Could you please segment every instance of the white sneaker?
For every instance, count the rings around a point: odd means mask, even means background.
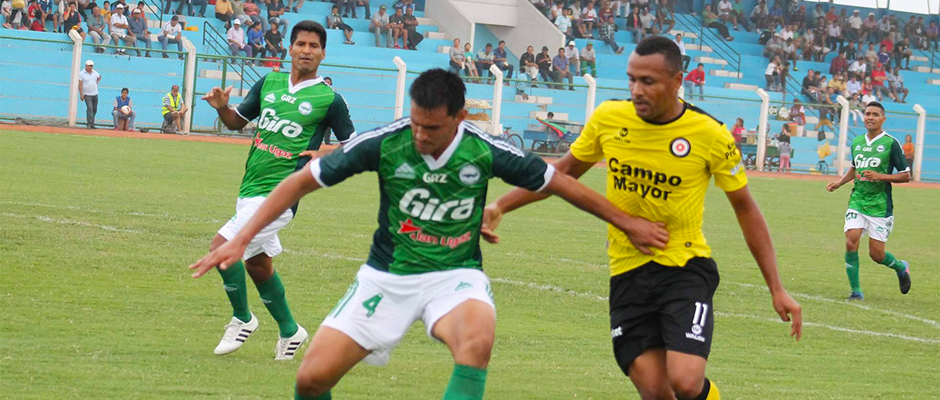
[[[278,340],[275,351],[275,360],[291,360],[296,352],[308,338],[308,333],[302,326],[298,325],[298,331],[292,336],[288,338],[282,338]]]
[[[223,355],[231,353],[239,349],[247,339],[251,335],[257,330],[259,323],[255,315],[251,312],[251,319],[247,322],[243,322],[234,316],[228,325],[225,326],[225,332],[222,339],[213,352],[218,355]]]

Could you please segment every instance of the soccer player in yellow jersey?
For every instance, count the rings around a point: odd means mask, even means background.
[[[664,249],[633,242],[625,233],[609,226],[608,236],[611,279],[609,301],[614,355],[623,372],[629,376],[643,399],[719,400],[717,387],[705,377],[706,360],[709,353],[714,324],[712,299],[719,282],[718,270],[701,230],[705,191],[712,176],[725,193],[734,210],[748,246],[761,271],[772,296],[773,307],[783,321],[792,321],[790,334],[799,339],[802,333],[801,308],[782,287],[778,276],[774,249],[765,220],[748,190],[744,168],[732,137],[723,123],[676,96],[682,84],[682,56],[676,44],[663,36],[644,39],[629,58],[628,71],[632,100],[603,102],[595,111],[568,153],[554,164],[556,170],[578,178],[603,159],[607,168],[607,199],[630,215],[664,224],[670,236]],[[497,243],[498,237],[493,232],[504,213],[548,196],[516,189],[487,206],[482,232],[486,240]]]

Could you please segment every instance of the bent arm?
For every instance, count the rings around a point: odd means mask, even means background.
[[[568,199],[558,193],[552,192],[552,185],[556,184],[554,178],[543,193],[538,193],[519,188],[513,190],[496,200],[494,203],[503,213],[507,213],[528,204],[550,197],[550,194],[557,194],[561,197]],[[562,175],[566,175],[575,179],[579,178],[593,166],[593,164],[581,161],[574,157],[569,150],[563,157],[552,164],[556,171],[555,176]],[[575,206],[581,207],[572,202]],[[581,183],[577,183],[582,187]]]

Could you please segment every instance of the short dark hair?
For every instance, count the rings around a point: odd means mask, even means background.
[[[662,54],[666,61],[671,73],[676,73],[682,70],[682,60],[681,53],[676,43],[671,39],[661,36],[651,36],[641,41],[634,50],[637,55],[644,56],[656,54]]]
[[[552,112],[548,112],[547,115],[548,118],[550,118],[554,117],[554,113]]]
[[[704,67],[704,64],[702,63],[698,63],[698,65],[696,66],[700,67]]]
[[[883,115],[885,114],[885,110],[882,104],[876,101],[871,101],[873,102],[869,102],[865,107],[865,108],[872,107],[876,107],[880,109],[881,109]]]
[[[311,32],[316,33],[319,37],[319,41],[322,49],[325,50],[327,42],[327,33],[323,26],[317,22],[310,20],[304,20],[296,24],[295,24],[291,31],[290,42],[292,46],[300,32]]]
[[[503,40],[501,40],[497,43],[500,44],[505,44],[505,41]]]
[[[492,47],[492,44],[490,43],[488,43],[484,46],[487,47]]]
[[[460,77],[443,69],[435,68],[423,72],[412,84],[409,94],[413,102],[419,107],[430,110],[445,106],[448,116],[454,116],[464,108],[465,102],[466,87]]]
[[[129,89],[125,87],[121,89],[122,94],[124,92],[129,92]]]

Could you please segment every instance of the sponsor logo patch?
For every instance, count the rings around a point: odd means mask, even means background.
[[[412,241],[434,245],[439,245],[450,249],[454,249],[462,244],[469,242],[472,237],[471,231],[465,232],[458,236],[437,236],[428,234],[423,232],[423,228],[414,224],[410,218],[403,221],[399,221],[400,228],[396,233],[407,235]],[[456,290],[467,288],[458,286]]]
[[[670,152],[675,156],[681,158],[687,156],[690,152],[691,146],[688,140],[684,138],[675,138],[670,144]]]
[[[303,115],[309,115],[312,111],[313,110],[312,105],[308,102],[302,102],[298,107],[298,111]]]
[[[467,164],[460,169],[458,175],[461,182],[466,185],[472,185],[476,183],[480,180],[481,176],[481,172],[475,165],[471,164]]]

